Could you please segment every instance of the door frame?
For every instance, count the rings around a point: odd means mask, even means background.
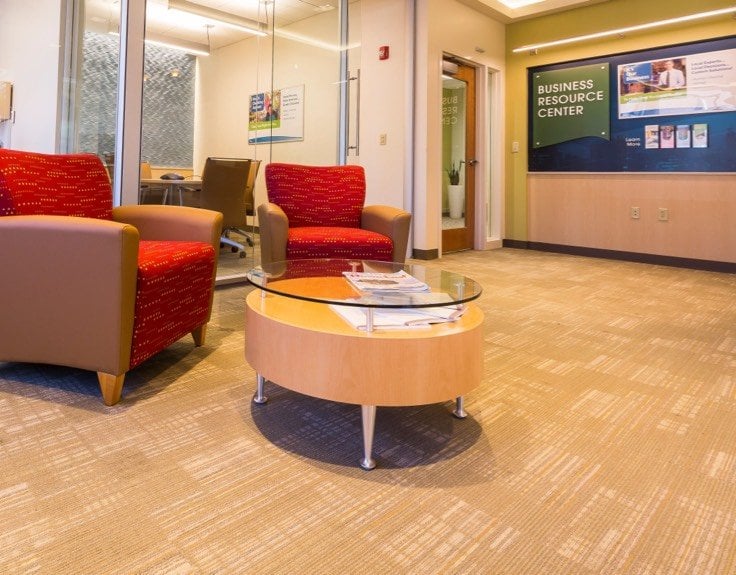
[[[439,56],[438,67],[444,58],[450,58],[476,69],[476,155],[477,162],[475,172],[475,236],[472,249],[478,250],[502,249],[505,232],[505,175],[506,171],[505,146],[505,86],[503,70],[484,64],[456,56],[444,50]],[[441,257],[443,253],[442,240],[441,204],[442,198],[439,193],[439,218],[427,223],[434,226],[437,231],[438,245],[437,256]],[[444,173],[432,171],[427,175],[439,182]],[[441,94],[441,79],[438,74],[438,80],[440,85],[438,99]],[[441,148],[441,133],[436,145]],[[437,102],[437,106],[441,107],[441,97]],[[436,158],[442,158],[440,153]]]

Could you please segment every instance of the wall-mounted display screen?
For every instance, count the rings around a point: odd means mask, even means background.
[[[702,42],[658,48],[529,69],[529,171],[634,172],[678,171],[689,172],[736,172],[736,36]]]

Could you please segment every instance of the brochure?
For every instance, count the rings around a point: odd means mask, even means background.
[[[342,272],[347,279],[358,291],[387,291],[414,292],[429,291],[429,286],[410,275],[404,270],[392,273],[356,272]]]
[[[446,323],[455,321],[461,317],[465,310],[465,306],[449,306],[445,307],[417,308],[373,308],[373,329],[396,329],[427,328],[436,323]],[[332,303],[329,307],[355,328],[363,331],[367,330],[367,312],[368,308],[351,306],[343,306]]]

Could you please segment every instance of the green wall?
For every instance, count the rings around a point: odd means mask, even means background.
[[[730,16],[722,16],[689,23],[630,33],[624,36],[582,42],[568,46],[540,49],[536,55],[525,53],[514,54],[511,50],[521,46],[624,27],[701,12],[733,7],[733,1],[719,0],[611,0],[599,4],[523,21],[508,25],[506,31],[507,64],[506,91],[506,185],[505,194],[506,208],[505,239],[527,241],[527,188],[526,184],[527,166],[527,68],[542,65],[732,35],[736,34],[736,20]],[[519,153],[511,153],[511,142],[519,142]]]

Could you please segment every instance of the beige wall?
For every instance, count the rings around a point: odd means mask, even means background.
[[[335,164],[337,160],[337,146],[338,66],[339,56],[336,49],[329,49],[326,45],[336,46],[338,41],[337,12],[331,11],[296,23],[275,36],[272,71],[272,38],[252,38],[216,50],[208,57],[198,57],[196,96],[194,147],[194,172],[200,173],[207,156],[244,157],[262,160],[255,190],[256,205],[266,200],[263,169],[269,161],[282,161],[320,165]],[[302,85],[305,85],[304,140],[295,142],[253,145],[248,144],[248,111],[250,95],[273,89]],[[303,37],[306,42],[288,38],[286,34]]]
[[[360,157],[350,156],[348,162],[362,165],[366,169],[367,189],[367,203],[392,205],[412,211],[411,187],[412,87],[411,77],[413,54],[413,22],[412,13],[407,2],[392,0],[360,0],[361,27],[359,31],[361,44],[360,74]],[[378,60],[378,48],[385,45],[389,47],[389,60]],[[386,145],[380,145],[380,134],[386,134]]]
[[[612,0],[601,4],[510,25],[507,29],[507,129],[506,239],[598,248],[715,261],[736,262],[736,226],[731,224],[736,208],[736,175],[682,174],[527,174],[527,68],[547,64],[731,35],[736,31],[733,19],[729,16],[608,39],[585,42],[566,47],[540,49],[538,55],[514,54],[510,50],[519,46],[704,11],[733,6],[732,1],[702,0],[697,3],[687,0]],[[657,220],[658,207],[668,208],[670,220],[666,223]],[[641,207],[641,218],[635,221],[630,218],[630,206]],[[519,153],[511,153],[512,141],[520,142]]]
[[[476,169],[476,212],[483,219],[488,203],[493,203],[492,186],[502,187],[504,166],[500,161],[504,138],[503,122],[504,110],[503,93],[505,78],[505,28],[503,24],[485,16],[454,0],[430,0],[416,3],[418,28],[417,33],[415,62],[414,133],[414,221],[421,224],[414,229],[414,247],[423,250],[441,249],[442,169],[442,93],[441,68],[443,53],[449,53],[478,66],[477,99],[478,106],[476,152],[480,162]],[[491,226],[478,226],[484,233],[483,237],[476,237],[475,248],[493,247],[488,239]],[[491,85],[486,81],[489,73],[495,74],[496,81]],[[495,202],[498,212],[501,208],[501,202]],[[492,107],[486,108],[486,102],[493,102]]]
[[[13,108],[15,112],[15,120],[0,123],[0,137],[5,147],[49,153],[55,152],[59,143],[60,126],[59,111],[61,73],[56,72],[61,69],[61,27],[60,12],[64,4],[61,0],[37,0],[30,2],[23,0],[1,0],[0,5],[0,80],[11,82],[13,86]]]

